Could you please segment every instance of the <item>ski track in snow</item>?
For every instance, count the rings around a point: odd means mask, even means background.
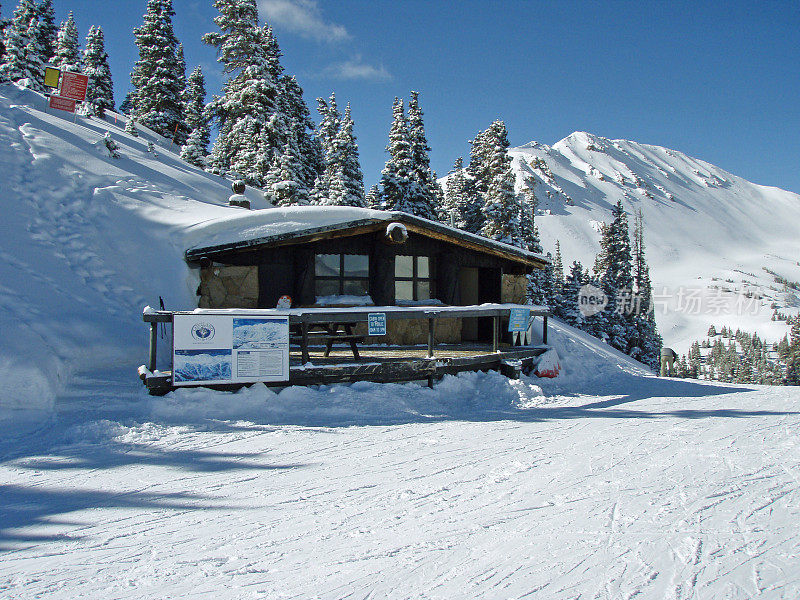
[[[256,388],[233,395],[200,390],[150,400],[126,372],[111,373],[74,387],[59,398],[57,422],[32,437],[19,437],[0,446],[0,483],[4,500],[0,513],[0,594],[7,597],[222,598],[796,598],[800,593],[798,506],[800,399],[793,388],[714,386],[626,374],[610,377],[619,394],[606,401],[586,394],[593,381],[571,378],[575,393],[564,394],[564,383],[523,380],[511,383],[496,374],[470,376],[473,385],[518,397],[525,409],[499,403],[475,406],[469,398],[448,395],[465,383],[451,378],[432,391],[420,387],[360,385],[272,393]],[[390,423],[361,411],[347,412],[343,397],[388,411],[385,397],[402,397],[406,418]],[[239,420],[207,418],[201,406],[214,400],[245,411]],[[317,413],[294,409],[300,393],[318,403]],[[438,401],[439,417],[422,417]]]

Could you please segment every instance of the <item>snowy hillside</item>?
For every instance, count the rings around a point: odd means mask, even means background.
[[[765,268],[792,282],[800,282],[800,195],[754,184],[707,163],[665,148],[621,140],[612,140],[577,131],[551,147],[534,142],[510,150],[519,187],[524,173],[536,179],[535,194],[538,202],[537,223],[545,249],[554,252],[556,239],[560,242],[566,272],[574,259],[591,268],[599,248],[599,223],[611,221],[611,208],[620,198],[629,214],[641,208],[644,217],[646,250],[657,301],[657,321],[666,344],[684,352],[692,341],[705,335],[710,322],[759,332],[772,341],[787,333],[786,323],[770,321],[774,302],[782,312],[796,313],[800,300],[793,289],[786,290]]]
[[[129,365],[140,362],[146,347],[146,331],[141,321],[141,309],[147,304],[157,307],[160,294],[170,309],[196,306],[195,291],[197,284],[181,258],[190,236],[186,227],[201,220],[242,213],[239,209],[226,207],[230,183],[183,163],[166,141],[140,127],[139,138],[124,133],[125,118],[108,112],[105,120],[89,119],[58,111],[46,111],[43,96],[5,84],[0,85],[0,238],[0,378],[5,383],[0,410],[19,407],[48,409],[54,396],[74,369],[100,368],[122,363]],[[121,159],[111,158],[101,139],[108,130],[120,148]],[[253,207],[264,207],[261,195],[248,190]],[[157,155],[147,152],[147,141],[154,141]]]

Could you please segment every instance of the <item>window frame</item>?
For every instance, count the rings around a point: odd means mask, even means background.
[[[415,302],[434,299],[435,295],[433,271],[433,257],[425,254],[397,254],[395,257],[394,276],[395,290],[395,302],[407,302],[411,301]],[[412,274],[410,277],[404,276],[397,276],[397,258],[402,256],[412,258]],[[400,299],[397,295],[397,282],[411,282],[412,286],[412,299]],[[425,258],[428,262],[428,272],[427,276],[423,277],[419,275],[419,258]],[[419,298],[418,285],[421,282],[428,282],[428,298]]]
[[[370,269],[370,258],[369,254],[342,253],[326,252],[318,252],[314,254],[314,290],[315,298],[320,296],[331,295],[327,294],[323,295],[318,292],[317,283],[320,281],[336,281],[338,284],[338,291],[335,295],[344,296],[345,281],[354,281],[363,282],[365,290],[363,296],[370,296],[370,279],[369,275]],[[345,276],[345,256],[357,256],[367,258],[367,276]],[[319,275],[317,272],[317,257],[325,255],[330,256],[339,256],[339,262],[338,275]],[[356,294],[346,294],[354,296]]]

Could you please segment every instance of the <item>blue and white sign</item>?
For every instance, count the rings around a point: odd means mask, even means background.
[[[386,315],[385,313],[368,313],[368,336],[383,336],[387,334]]]
[[[187,385],[289,381],[289,334],[288,315],[280,313],[258,316],[250,314],[219,314],[197,312],[175,315],[173,322],[173,386]]]
[[[522,332],[527,331],[530,317],[530,310],[522,308],[512,308],[510,310],[508,332]]]

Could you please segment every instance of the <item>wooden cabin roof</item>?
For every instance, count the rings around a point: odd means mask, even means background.
[[[401,223],[409,232],[435,239],[537,268],[542,268],[551,262],[545,255],[534,253],[433,221],[402,212],[384,211],[353,207],[305,206],[267,209],[238,214],[234,218],[218,219],[198,224],[191,232],[195,243],[185,251],[186,261],[193,262],[233,252],[245,252],[259,249],[307,243],[322,240],[346,237],[385,230],[392,223]]]

